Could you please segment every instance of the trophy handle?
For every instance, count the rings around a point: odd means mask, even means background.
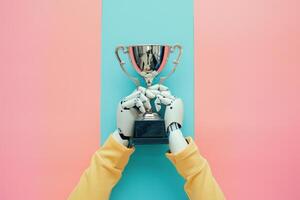
[[[173,69],[164,77],[161,77],[159,83],[160,84],[161,84],[167,79],[174,73],[176,69],[182,54],[182,46],[177,44],[173,46],[171,46],[171,53],[175,51],[176,47],[179,51],[177,58],[173,61],[174,67],[173,65]]]
[[[128,49],[127,51],[126,47],[122,46],[118,46],[117,48],[116,46],[115,53],[115,54],[117,58],[119,63],[122,70],[134,83],[137,87],[140,86],[140,80],[139,82],[138,78],[131,76],[125,68],[125,66],[124,68],[125,63],[121,58],[119,55],[119,50],[122,50],[124,54],[127,54],[128,53]]]

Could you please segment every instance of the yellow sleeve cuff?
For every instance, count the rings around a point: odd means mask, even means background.
[[[123,170],[127,164],[129,159],[131,155],[134,151],[136,149],[132,148],[128,148],[123,145],[119,143],[114,139],[112,135],[111,134],[105,143],[96,153],[103,159],[106,164],[114,168],[121,170]]]
[[[201,171],[201,170],[207,163],[207,162],[200,154],[196,145],[191,137],[187,138],[189,144],[188,145],[184,150],[176,154],[168,153],[166,153],[167,158],[174,164],[176,168],[180,175],[186,178],[195,174]]]

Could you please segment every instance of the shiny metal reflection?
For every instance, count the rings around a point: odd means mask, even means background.
[[[156,45],[148,45],[146,46],[132,46],[133,52],[133,56],[131,57],[135,58],[131,61],[136,65],[137,65],[141,72],[148,73],[152,73],[153,71],[157,71],[161,70],[160,67],[165,67],[161,65],[166,51],[166,46]]]
[[[162,84],[170,75],[174,73],[179,62],[182,52],[182,47],[179,45],[170,46],[168,45],[160,45],[148,44],[144,45],[133,45],[125,47],[126,46],[118,46],[115,50],[115,54],[117,58],[121,68],[126,75],[134,82],[136,86],[141,86],[138,78],[131,75],[124,67],[125,63],[121,58],[118,51],[123,51],[124,54],[128,54],[131,61],[135,70],[144,78],[148,87],[152,85],[153,80],[162,70],[166,66],[168,55],[176,50],[174,49],[178,49],[178,54],[176,58],[173,62],[174,65],[171,71],[165,76],[160,78],[159,84]]]

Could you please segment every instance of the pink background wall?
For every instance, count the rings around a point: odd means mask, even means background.
[[[88,1],[84,0],[44,1],[46,0],[36,1],[32,0],[24,1],[11,0],[0,2],[0,92],[0,159],[0,200],[7,200],[55,200],[66,199],[68,195],[78,180],[83,169],[87,167],[91,154],[97,149],[99,142],[99,120],[100,72],[100,2],[96,0]]]
[[[229,199],[243,200],[290,199],[300,199],[299,183],[300,179],[300,159],[299,155],[300,123],[300,81],[299,76],[300,68],[300,24],[299,1],[256,0],[248,1],[233,0],[221,1],[212,0],[202,1],[195,1],[195,8],[196,54],[195,58],[196,82],[196,138],[201,151],[208,159],[218,180]]]
[[[300,122],[299,118],[300,108],[299,52],[300,48],[299,2],[291,0],[287,1],[256,0],[252,1],[195,1],[195,49],[196,139],[201,151],[209,160],[214,172],[228,199],[300,199],[300,193],[298,189],[300,176],[299,167],[299,146]],[[81,173],[88,163],[91,154],[97,149],[99,141],[100,52],[100,17],[101,5],[99,1],[70,0],[60,1],[25,1],[11,0],[0,2],[0,132],[0,154],[1,160],[0,199],[8,200],[21,199],[65,199],[76,183]]]

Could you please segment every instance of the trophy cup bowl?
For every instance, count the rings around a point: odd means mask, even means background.
[[[125,62],[121,58],[119,55],[119,51],[121,50],[128,55],[133,67],[138,74],[143,77],[146,83],[147,87],[151,86],[155,77],[163,70],[166,65],[169,55],[177,48],[179,51],[177,58],[173,61],[174,65],[173,69],[165,77],[161,77],[159,82],[160,84],[174,73],[182,53],[182,47],[179,45],[169,46],[171,45],[160,45],[150,44],[148,45],[133,45],[125,47],[126,46],[118,46],[115,51],[116,56],[123,71],[135,84],[137,87],[140,86],[140,82],[138,78],[134,77],[128,73],[124,66]],[[168,143],[168,137],[166,132],[164,119],[161,118],[159,114],[151,110],[147,110],[144,114],[139,116],[135,121],[134,130],[134,134],[132,138],[133,144],[164,144]]]
[[[129,56],[135,70],[145,79],[147,86],[151,86],[152,84],[153,79],[160,73],[165,66],[170,52],[170,46],[164,45],[138,45],[136,46],[129,46],[128,50]]]

